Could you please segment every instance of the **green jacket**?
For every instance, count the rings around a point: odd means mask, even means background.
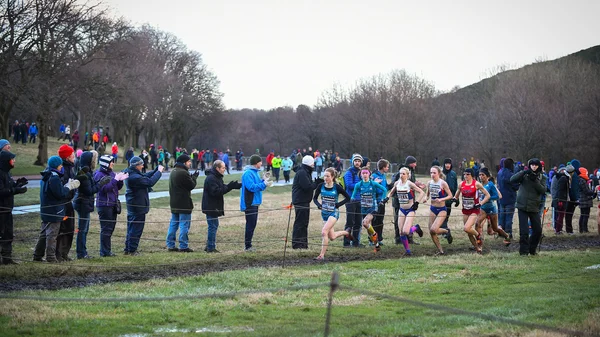
[[[169,175],[169,190],[171,213],[192,214],[193,204],[191,197],[191,192],[196,186],[196,179],[191,176],[186,168],[182,166],[178,163]]]
[[[528,212],[538,213],[542,195],[546,192],[546,177],[541,174],[535,175],[535,179],[531,180],[529,171],[523,170],[515,174],[510,179],[510,183],[519,183],[520,186],[517,193],[516,208]]]

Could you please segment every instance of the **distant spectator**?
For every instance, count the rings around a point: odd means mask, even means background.
[[[32,123],[30,127],[29,128],[29,142],[35,144],[38,132],[38,129],[36,123]]]
[[[1,151],[0,154],[0,247],[1,263],[6,265],[11,264],[19,264],[12,259],[12,244],[14,237],[14,232],[12,211],[14,206],[14,195],[27,192],[27,187],[25,186],[28,182],[26,178],[20,178],[15,182],[10,173],[10,169],[14,168],[16,155],[8,151]]]
[[[267,179],[263,180],[259,175],[259,172],[262,165],[262,161],[260,156],[255,154],[250,157],[250,165],[242,175],[242,185],[240,197],[240,210],[245,212],[245,218],[246,222],[245,229],[245,251],[253,251],[255,250],[252,244],[253,235],[256,227],[258,216],[258,209],[262,202],[262,193],[267,187],[272,185],[272,182]]]

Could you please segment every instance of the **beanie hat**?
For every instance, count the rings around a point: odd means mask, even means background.
[[[468,173],[473,176],[474,174],[474,170],[472,168],[468,168],[464,170],[464,173]]]
[[[570,164],[566,166],[566,169],[568,173],[571,173],[575,171],[575,168],[571,165]]]
[[[255,165],[263,160],[261,158],[259,155],[255,154],[250,157],[250,165]]]
[[[10,144],[10,142],[8,140],[4,139],[0,139],[0,150],[2,150],[5,146]]]
[[[73,148],[68,145],[65,144],[61,146],[60,147],[58,151],[58,156],[63,159],[65,159],[69,157],[70,155],[74,153],[74,152]]]
[[[103,155],[99,160],[100,166],[103,168],[108,169],[110,165],[110,163],[114,161],[114,157],[110,155]]]
[[[138,156],[135,156],[131,158],[129,164],[130,162],[130,167],[134,167],[139,165],[142,164],[143,164],[143,160]]]
[[[361,162],[363,161],[363,157],[360,154],[356,153],[352,155],[352,162],[354,162],[356,160],[360,160]]]
[[[407,156],[405,160],[405,165],[407,165],[412,164],[417,162],[416,158],[413,156]]]
[[[189,155],[185,154],[185,153],[178,156],[176,162],[179,163],[186,163],[186,162],[191,160],[189,156]]]
[[[537,171],[533,171],[532,169],[532,172],[537,172],[541,171],[541,161],[537,158],[533,158],[529,160],[527,165],[529,169],[531,169],[531,165],[538,165],[538,167]]]
[[[579,170],[579,169],[581,166],[581,164],[579,160],[575,159],[574,159],[572,160],[571,161],[571,165],[576,169],[574,170]]]
[[[312,156],[308,155],[305,155],[302,160],[302,164],[305,165],[312,167],[314,166],[314,158]]]
[[[444,162],[443,160],[444,165],[450,163],[448,164],[452,164],[452,159],[450,158],[446,158],[445,160],[444,158]]]
[[[579,170],[580,176],[584,178],[585,180],[589,179],[589,174],[587,169],[582,167],[580,167]]]
[[[58,166],[62,165],[63,161],[62,160],[59,156],[53,156],[48,159],[48,167],[52,168],[53,169],[57,169],[58,167]]]

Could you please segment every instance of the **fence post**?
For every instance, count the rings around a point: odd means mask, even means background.
[[[336,291],[339,285],[339,275],[337,272],[333,272],[332,275],[330,283],[330,290],[328,298],[328,303],[326,317],[325,329],[324,336],[326,337],[329,335],[330,325],[330,321],[332,305],[332,301],[334,292]]]

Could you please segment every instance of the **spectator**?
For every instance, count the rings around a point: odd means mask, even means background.
[[[500,208],[499,211],[499,221],[498,225],[508,234],[511,240],[513,237],[513,221],[515,209],[515,205],[517,194],[519,187],[518,183],[511,182],[511,178],[514,174],[514,170],[515,164],[512,158],[506,158],[503,163],[503,167],[500,171],[497,178],[499,191],[502,197],[499,201]]]
[[[143,167],[143,161],[140,157],[134,156],[130,162],[130,166],[124,171],[130,175],[125,181],[126,187],[127,219],[127,231],[124,251],[124,255],[130,255],[134,256],[139,254],[138,251],[139,242],[143,233],[146,215],[149,211],[149,193],[148,189],[155,185],[162,175],[163,167],[160,165],[155,169],[148,173],[144,174],[141,171]]]
[[[134,155],[134,149],[135,148],[131,147],[126,151],[125,158],[128,163]],[[142,158],[145,162],[145,166],[147,166],[147,157],[146,159]],[[143,150],[142,153],[144,152]],[[115,161],[116,163],[116,158]]]
[[[58,139],[57,140],[59,141],[63,139],[65,139],[65,125],[66,124],[62,123],[59,128],[59,130],[60,134]]]
[[[589,180],[589,176],[587,168],[580,167],[579,172],[580,172],[579,181],[579,188],[580,192],[579,197],[579,205],[581,214],[579,220],[579,233],[589,233],[588,226],[588,219],[589,221],[591,207],[593,206],[594,190],[590,186],[592,182],[587,180]]]
[[[25,121],[22,121],[20,125],[20,135],[22,144],[25,145],[27,144],[28,135],[29,127]]]
[[[193,252],[193,249],[189,248],[188,239],[188,234],[191,223],[192,210],[194,206],[191,197],[191,191],[196,187],[199,170],[190,176],[189,171],[191,164],[191,158],[186,154],[181,154],[177,159],[175,167],[169,177],[169,190],[171,214],[171,218],[166,240],[166,244],[168,251],[181,252]],[[179,250],[176,246],[176,234],[179,229]]]
[[[223,155],[223,156],[222,160],[225,166],[228,175],[229,174],[230,174],[229,168],[230,166],[230,161],[229,156],[230,152],[228,149]]]
[[[32,123],[30,127],[29,128],[29,142],[35,144],[38,132],[38,129],[36,123]]]
[[[121,213],[121,205],[118,199],[119,190],[123,187],[124,183],[123,181],[128,178],[128,174],[121,172],[115,174],[113,170],[114,164],[114,157],[105,155],[99,159],[100,167],[94,174],[94,181],[98,183],[107,177],[112,178],[108,183],[100,187],[97,194],[96,204],[100,221],[100,248],[99,255],[102,257],[113,257],[117,255],[112,252],[111,238],[116,225],[117,215]]]
[[[73,135],[72,137],[73,147],[76,152],[78,148],[78,145],[80,138],[78,130],[75,130]]]
[[[445,180],[447,183],[453,196],[454,194],[455,196],[458,185],[457,174],[453,171],[453,167],[451,158],[445,158],[444,161],[443,173],[445,176]],[[445,203],[447,210],[447,214],[445,219],[443,223],[440,228],[447,229],[448,227],[448,221],[450,217],[452,205],[452,200],[447,200]]]
[[[111,150],[113,158],[114,157],[116,163],[118,159],[118,146],[116,142],[115,141],[112,145]]]
[[[8,140],[4,139],[0,139],[0,151],[11,151],[11,145]]]
[[[274,155],[274,150],[271,150],[267,156],[266,159],[266,163],[267,163],[266,167],[266,171],[269,172],[271,170],[272,166],[272,161],[275,156]]]
[[[60,224],[59,234],[57,240],[57,249],[58,253],[56,257],[59,261],[69,261],[73,260],[69,256],[73,241],[75,230],[75,214],[72,202],[74,196],[76,192],[76,188],[71,190],[71,193],[63,200],[65,217]],[[59,157],[63,160],[62,165],[64,173],[61,178],[63,185],[76,178],[75,161],[75,154],[73,148],[65,144],[59,148],[58,153]]]
[[[226,167],[223,161],[216,160],[212,169],[206,172],[206,178],[204,182],[204,186],[202,200],[202,212],[206,214],[208,226],[207,243],[204,250],[208,253],[216,253],[220,252],[216,248],[216,237],[219,224],[218,219],[219,216],[224,216],[224,195],[234,189],[240,189],[243,185],[237,181],[232,181],[225,185],[223,181],[223,177]]]
[[[12,211],[14,204],[14,195],[27,192],[27,187],[25,186],[28,182],[26,178],[20,178],[15,182],[10,173],[10,169],[14,168],[16,155],[8,151],[1,151],[0,154],[0,257],[1,263],[6,265],[11,264],[18,264],[12,257],[12,244],[14,237],[14,231]]]
[[[52,263],[59,262],[57,248],[57,239],[61,222],[65,214],[65,200],[71,195],[73,190],[79,187],[79,181],[71,179],[65,184],[60,180],[63,175],[63,160],[58,156],[53,156],[49,158],[47,167],[42,173],[42,178],[40,182],[40,205],[42,225],[39,238],[34,251],[33,261],[42,262],[45,254],[47,262]]]
[[[290,173],[293,166],[293,161],[289,158],[291,157],[286,157],[282,162],[282,166],[285,183],[289,183],[290,181]]]
[[[323,181],[316,183],[312,181],[312,173],[314,169],[314,158],[308,154],[302,160],[302,165],[296,168],[292,189],[292,204],[294,205],[295,217],[293,228],[292,249],[308,249],[308,230],[310,211],[310,204],[313,198],[314,191],[317,185]]]
[[[64,140],[67,140],[67,138],[69,142],[72,142],[71,133],[70,125],[68,125],[65,127],[64,134]]]
[[[250,165],[242,175],[242,185],[240,197],[240,210],[244,212],[246,221],[245,230],[245,251],[251,252],[256,250],[252,245],[252,240],[258,217],[258,211],[259,207],[262,202],[262,193],[267,187],[272,185],[272,182],[267,179],[261,179],[259,173],[262,163],[261,157],[255,154],[250,157]]]

